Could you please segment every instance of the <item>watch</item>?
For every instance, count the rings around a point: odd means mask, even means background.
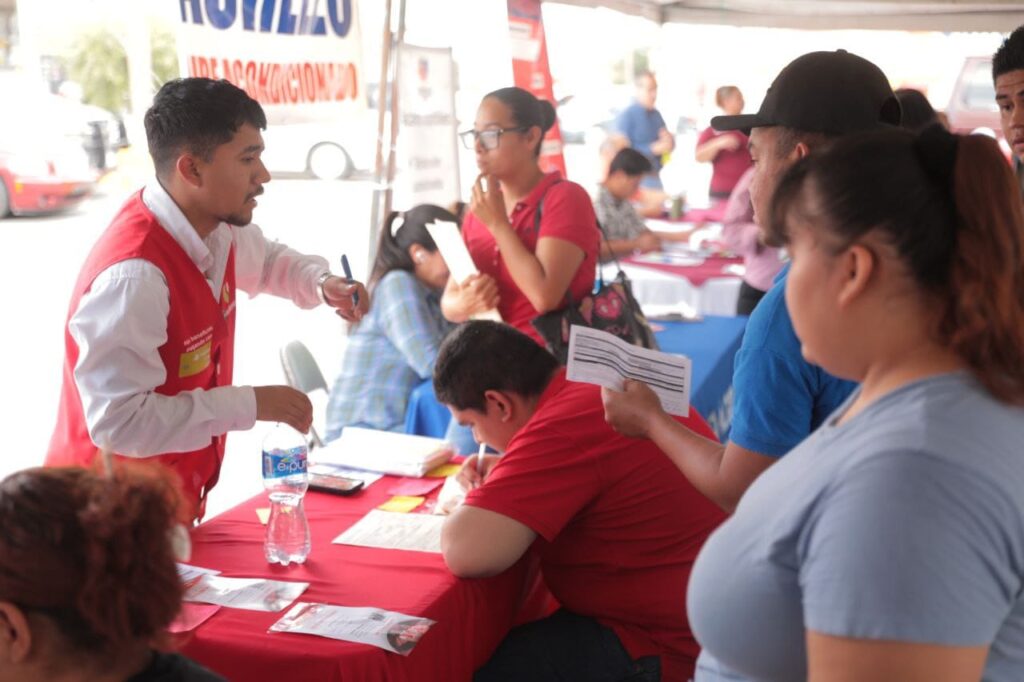
[[[326,271],[318,277],[316,284],[318,296],[323,304],[328,305],[328,302],[324,290],[324,286],[327,280],[334,276],[330,271]]]

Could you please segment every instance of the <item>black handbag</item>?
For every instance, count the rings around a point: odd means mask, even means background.
[[[545,341],[547,348],[564,366],[567,362],[570,330],[572,325],[579,325],[607,332],[634,345],[656,350],[658,346],[653,332],[632,292],[630,281],[622,270],[618,259],[612,254],[618,271],[614,279],[606,283],[599,269],[597,290],[576,302],[567,291],[566,298],[568,302],[564,308],[543,314],[530,321],[532,325]],[[542,197],[535,214],[534,231],[539,232],[544,197]],[[607,240],[601,224],[595,223],[603,242]]]

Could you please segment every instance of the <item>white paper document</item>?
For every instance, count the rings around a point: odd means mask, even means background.
[[[572,381],[594,384],[615,390],[622,390],[625,379],[634,379],[649,385],[659,397],[663,409],[670,414],[688,417],[692,364],[689,358],[635,346],[606,332],[573,324],[570,331],[570,341],[568,353],[567,378]]]
[[[385,549],[397,549],[441,553],[440,538],[444,517],[428,514],[417,514],[390,512],[374,509],[332,541],[336,544],[344,544]]]
[[[290,582],[261,579],[232,578],[210,575],[205,575],[197,582],[188,588],[184,597],[186,601],[207,603],[241,609],[272,612],[282,610],[300,596],[310,585],[306,582]]]
[[[366,470],[402,476],[419,477],[450,460],[453,454],[452,446],[443,439],[357,427],[345,427],[340,437],[315,451],[315,463]]]
[[[187,584],[205,575],[218,575],[221,571],[191,565],[182,563],[176,563],[177,571],[182,583]]]
[[[345,607],[325,604],[298,602],[291,610],[270,628],[269,632],[286,632],[315,635],[345,641],[368,644],[405,656],[410,653],[422,637],[436,621],[369,607]]]
[[[469,277],[479,272],[462,238],[457,224],[449,221],[435,221],[424,226],[439,249],[451,275],[457,283],[462,284]],[[496,309],[472,315],[472,319],[479,319],[501,321],[501,317]]]

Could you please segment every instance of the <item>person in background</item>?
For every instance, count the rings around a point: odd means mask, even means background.
[[[931,125],[941,123],[934,109],[924,94],[919,90],[908,88],[900,88],[894,92],[901,105],[901,127],[914,132],[918,132]]]
[[[1002,43],[992,57],[992,73],[1003,135],[1012,152],[1015,172],[1021,194],[1024,198],[1024,25],[1016,28]]]
[[[675,149],[675,141],[661,114],[655,106],[658,89],[658,84],[654,74],[646,71],[635,79],[636,90],[635,100],[620,113],[614,124],[615,134],[625,139],[628,146],[637,150],[645,156],[651,164],[651,170],[643,179],[641,187],[659,198],[658,204],[663,204],[664,194],[660,174],[664,157]]]
[[[601,245],[601,262],[611,260],[614,256],[627,255],[637,252],[641,253],[660,250],[662,240],[681,241],[687,239],[690,233],[657,232],[650,230],[629,199],[634,196],[645,174],[650,171],[650,162],[635,149],[627,148],[619,151],[611,161],[607,178],[600,186],[594,209],[603,234]]]
[[[751,155],[747,148],[748,140],[747,136],[739,130],[717,131],[710,125],[699,136],[695,152],[695,160],[701,163],[710,162],[713,168],[710,184],[709,195],[712,200],[724,201],[728,199],[742,176],[752,165]],[[729,85],[717,88],[715,97],[716,105],[728,116],[734,116],[742,113],[745,103],[741,92],[738,87]]]
[[[381,231],[368,285],[373,301],[368,313],[354,328],[348,339],[341,371],[331,389],[327,407],[326,440],[335,440],[348,425],[380,430],[403,431],[408,397],[415,386],[430,377],[441,341],[453,326],[443,318],[440,307],[440,295],[448,279],[449,271],[442,256],[424,225],[436,221],[456,222],[456,216],[434,205],[419,205],[404,213],[392,212]]]
[[[696,488],[730,512],[753,481],[817,428],[856,388],[852,381],[835,377],[805,358],[793,329],[784,293],[789,269],[783,267],[768,293],[753,310],[734,364],[733,383],[735,399],[729,442],[723,445],[690,432],[665,414],[655,393],[642,383],[626,380],[623,392],[603,389],[607,419],[624,435],[651,438],[681,469]],[[842,135],[899,125],[900,108],[885,76],[873,63],[843,50],[812,53],[797,58],[782,70],[769,89],[757,114],[714,118],[711,123],[720,129],[751,129],[750,144],[756,171],[750,189],[755,221],[764,229],[774,187],[787,167]],[[774,244],[769,232],[762,239],[767,244]]]
[[[347,320],[359,320],[369,300],[363,285],[332,274],[325,258],[304,255],[266,237],[251,221],[257,201],[270,177],[261,159],[266,118],[260,103],[227,81],[185,77],[162,85],[144,119],[156,178],[128,200],[87,256],[72,293],[66,325],[63,382],[57,420],[46,459],[47,465],[88,465],[95,459],[97,448],[168,467],[177,473],[193,518],[202,519],[206,496],[219,477],[227,431],[252,429],[256,421],[283,422],[305,433],[312,423],[312,404],[304,393],[288,386],[232,386],[236,290],[285,296],[304,309],[326,303]]]
[[[176,569],[177,550],[171,541],[179,495],[166,470],[119,465],[112,479],[79,467],[27,469],[10,475],[0,483],[0,611],[0,682],[216,682],[224,679],[182,656],[164,651],[169,643],[166,630],[181,609],[183,586]]]
[[[465,502],[445,520],[441,539],[443,556],[452,573],[461,577],[485,577],[505,571],[533,548],[539,554],[544,580],[561,607],[554,615],[513,629],[475,677],[476,681],[634,680],[641,682],[690,679],[697,651],[685,617],[684,598],[690,567],[708,534],[725,515],[696,491],[651,442],[637,442],[615,433],[603,420],[599,386],[569,381],[553,356],[510,326],[475,320],[456,329],[442,345],[433,377],[437,396],[478,439],[505,454],[468,458],[457,479],[468,491]],[[713,439],[712,431],[694,410],[679,421]]]
[[[460,283],[450,277],[440,304],[447,320],[459,323],[496,306],[502,319],[543,345],[543,339],[530,323],[538,315],[565,307],[569,298],[578,301],[592,292],[599,247],[599,234],[591,201],[586,191],[577,184],[563,179],[557,171],[545,175],[538,162],[542,138],[555,121],[554,107],[521,88],[506,87],[487,94],[480,103],[473,129],[460,134],[465,145],[475,150],[477,164],[481,172],[474,185],[470,205],[461,234],[480,274]]]
[[[764,244],[762,231],[754,219],[754,210],[750,195],[750,187],[753,182],[755,173],[753,168],[749,168],[741,177],[729,198],[723,218],[722,239],[729,249],[744,259],[744,274],[737,302],[736,315],[750,315],[769,289],[783,266],[780,248]]]
[[[734,514],[708,541],[694,568],[687,602],[692,624],[704,649],[738,674],[721,679],[845,681],[896,680],[903,682],[1017,682],[1024,679],[1024,531],[1024,208],[997,142],[983,135],[954,136],[935,125],[917,136],[899,129],[847,137],[796,164],[778,184],[768,229],[786,242],[792,261],[785,294],[804,356],[834,374],[860,383],[859,389],[806,440],[752,485]],[[698,682],[720,679],[698,674]]]

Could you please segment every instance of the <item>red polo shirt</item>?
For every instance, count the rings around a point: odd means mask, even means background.
[[[623,437],[606,424],[598,386],[567,381],[562,369],[544,390],[532,418],[515,436],[483,486],[470,492],[465,503],[513,518],[536,532],[544,579],[553,595],[569,611],[592,617],[614,630],[632,658],[659,655],[664,680],[689,680],[699,649],[687,622],[686,589],[692,565],[707,536],[726,517],[720,509],[698,492],[653,442]],[[690,417],[678,420],[702,436],[715,438],[709,427],[694,410]]]
[[[583,250],[585,256],[570,284],[568,291],[575,302],[592,293],[600,240],[591,199],[583,188],[575,183],[562,179],[557,171],[545,175],[529,194],[514,206],[510,218],[511,226],[529,251],[535,252],[538,239],[545,237],[561,239],[570,242]],[[529,322],[539,314],[513,279],[501,255],[495,240],[487,227],[470,212],[466,215],[462,230],[462,236],[478,270],[493,277],[497,283],[500,299],[498,310],[505,322],[525,333],[543,345],[543,340]],[[535,231],[535,214],[542,197],[544,201],[539,229]]]
[[[752,159],[747,147],[748,137],[739,131],[726,131],[720,132],[709,127],[699,135],[697,143],[698,147],[721,135],[731,135],[739,139],[740,145],[737,149],[719,151],[712,162],[713,172],[710,184],[710,192],[721,195],[726,195],[730,194],[745,171],[753,165]]]

